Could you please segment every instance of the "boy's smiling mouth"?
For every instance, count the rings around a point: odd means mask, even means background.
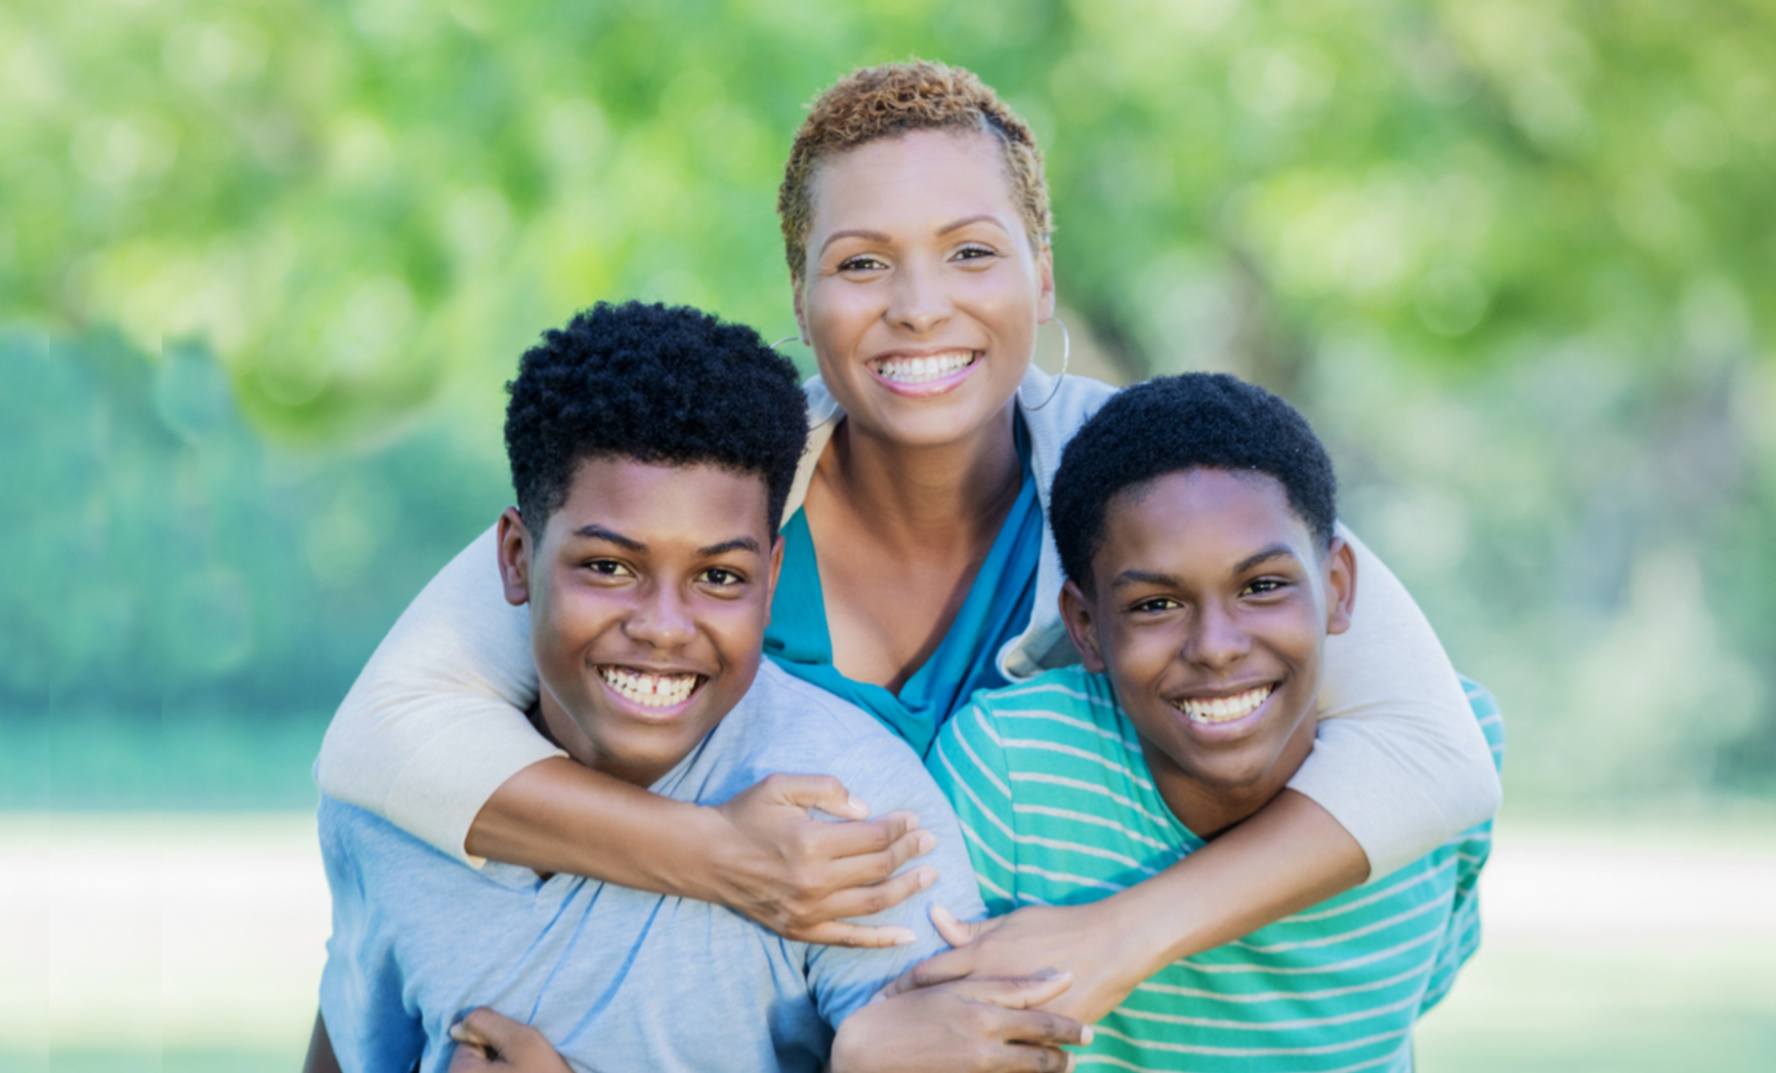
[[[606,664],[597,667],[600,678],[614,694],[636,706],[663,713],[683,705],[708,678],[703,675],[689,672],[679,673],[652,671],[641,668]]]
[[[1239,722],[1257,713],[1274,692],[1277,684],[1273,682],[1228,695],[1187,697],[1171,700],[1172,706],[1181,712],[1193,723],[1200,725],[1221,725]]]

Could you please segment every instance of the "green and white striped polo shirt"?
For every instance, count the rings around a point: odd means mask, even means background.
[[[1080,1068],[1298,1073],[1345,1073],[1410,1069],[1410,1035],[1415,1019],[1443,996],[1480,939],[1475,881],[1490,849],[1490,823],[1463,833],[1406,867],[1227,944],[1171,964],[1144,983],[1098,1025],[1093,1044],[1079,1051]],[[986,906],[994,916],[1028,904],[1076,904],[1095,901],[1153,875],[1204,843],[1173,816],[1155,787],[1132,725],[1114,702],[1107,678],[1073,667],[1046,673],[1026,683],[982,694],[947,723],[927,761],[959,815]],[[1488,692],[1470,683],[1467,695],[1498,760],[1502,749],[1502,722]]]

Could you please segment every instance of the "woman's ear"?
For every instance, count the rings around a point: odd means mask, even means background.
[[[793,311],[801,342],[805,345],[811,345],[805,316],[803,296],[804,292],[804,280],[791,275]]]
[[[529,577],[532,555],[531,536],[517,507],[507,507],[498,520],[496,534],[496,545],[505,599],[516,607],[529,601]]]
[[[1085,669],[1093,673],[1102,673],[1106,668],[1095,627],[1091,601],[1074,581],[1068,580],[1064,585],[1059,598],[1062,619],[1073,645],[1080,654]]]
[[[1327,634],[1344,633],[1349,627],[1356,597],[1357,575],[1356,561],[1353,549],[1344,539],[1334,536],[1325,557],[1325,580],[1328,597]]]
[[[1036,265],[1039,275],[1039,300],[1037,312],[1038,322],[1047,322],[1055,316],[1057,304],[1053,267],[1052,247],[1045,241],[1037,252]]]

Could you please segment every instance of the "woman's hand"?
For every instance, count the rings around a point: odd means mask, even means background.
[[[570,1068],[544,1036],[531,1026],[518,1023],[486,1007],[474,1009],[450,1029],[451,1038],[457,1042],[447,1073],[571,1073]]]
[[[928,866],[893,874],[907,861],[936,847],[935,835],[919,829],[916,815],[898,811],[870,821],[866,805],[852,798],[841,782],[833,777],[776,774],[714,809],[718,825],[710,834],[711,853],[705,879],[713,900],[792,940],[855,947],[885,947],[913,942],[914,933],[908,928],[858,925],[842,919],[869,915],[896,905],[935,882],[936,870]],[[849,821],[836,823],[813,817],[815,810]]]
[[[1052,1003],[1071,983],[1067,974],[1046,973],[1013,979],[970,979],[941,984],[888,997],[886,992],[844,1021],[835,1039],[830,1062],[831,1073],[930,1073],[931,1069],[964,1073],[1022,1073],[1072,1070],[1073,1058],[1060,1047],[1090,1042],[1091,1030],[1073,1019],[1034,1007]]]
[[[1070,973],[1072,985],[1043,1003],[1044,1008],[1088,1024],[1098,1020],[1122,1003],[1137,985],[1156,969],[1138,929],[1114,912],[1108,900],[1087,905],[1059,907],[1025,906],[1003,916],[973,923],[961,922],[941,907],[933,907],[931,917],[941,936],[955,948],[935,955],[914,966],[884,989],[883,995],[900,995],[969,978],[1020,976],[1048,969]]]

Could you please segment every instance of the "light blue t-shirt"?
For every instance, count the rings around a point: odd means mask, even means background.
[[[319,815],[320,840],[333,899],[333,928],[321,990],[321,1011],[342,1070],[443,1073],[450,1059],[449,1026],[480,1004],[538,1028],[577,1070],[819,1070],[829,1051],[834,1027],[890,980],[943,945],[927,921],[934,900],[970,918],[982,912],[968,856],[952,811],[909,748],[868,715],[765,662],[746,696],[700,744],[651,789],[660,795],[707,804],[721,803],[773,773],[833,774],[875,811],[912,810],[939,839],[935,853],[915,863],[936,865],[939,881],[918,896],[863,922],[910,926],[919,938],[910,946],[866,951],[784,940],[723,907],[560,874],[543,881],[531,870],[492,862],[477,873],[363,809],[323,798]]]

